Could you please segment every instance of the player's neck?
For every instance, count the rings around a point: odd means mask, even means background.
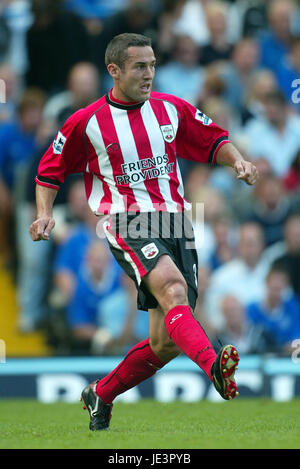
[[[122,99],[120,98],[125,98],[114,88],[112,88],[109,92],[109,96],[110,100],[120,104],[127,105],[131,105],[136,104],[139,102],[137,101],[130,101]]]

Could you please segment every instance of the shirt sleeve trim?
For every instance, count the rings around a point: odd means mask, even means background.
[[[222,145],[226,143],[230,143],[229,137],[227,136],[221,136],[215,141],[211,149],[209,156],[209,163],[215,164],[216,162],[216,157],[219,150]]]
[[[35,178],[35,182],[40,185],[58,190],[59,189],[61,184],[57,181],[37,175]]]

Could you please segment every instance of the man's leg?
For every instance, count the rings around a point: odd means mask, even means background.
[[[132,348],[126,355],[124,359],[112,372],[102,379],[88,386],[83,390],[82,399],[90,414],[91,419],[90,426],[90,430],[99,430],[108,428],[111,414],[112,403],[117,396],[152,376],[168,362],[177,356],[181,352],[169,337],[165,325],[163,312],[159,309],[149,309],[149,338],[141,342]]]
[[[210,380],[214,383],[215,387],[222,397],[227,400],[231,399],[238,395],[236,384],[234,380],[234,375],[239,359],[236,349],[231,345],[226,345],[216,354],[206,334],[201,326],[193,316],[191,309],[188,303],[188,291],[186,283],[181,273],[169,256],[162,256],[159,260],[156,267],[145,276],[145,282],[150,292],[154,295],[158,302],[164,315],[164,320],[169,337],[175,344],[205,372]]]
[[[138,344],[129,351],[123,361],[107,376],[90,387],[85,388],[82,394],[82,398],[89,410],[91,419],[90,430],[106,429],[109,425],[109,416],[113,400],[118,395],[135,386],[151,376],[173,358],[179,354],[180,350],[199,365],[225,399],[236,397],[236,387],[233,379],[234,367],[238,360],[238,356],[234,357],[235,348],[223,349],[217,356],[209,340],[201,326],[193,316],[187,298],[187,286],[184,278],[169,256],[164,255],[159,258],[156,267],[142,278],[149,290],[157,300],[160,307],[156,310],[150,310],[150,338]],[[228,361],[230,366],[225,377],[222,370]],[[86,402],[90,399],[91,405]],[[230,352],[230,358],[226,354]]]
[[[212,381],[211,368],[216,359],[216,354],[206,334],[201,326],[193,316],[191,309],[188,303],[187,290],[187,286],[183,276],[169,256],[162,256],[159,260],[156,267],[150,273],[145,276],[145,281],[150,291],[156,298],[159,303],[164,316],[165,325],[169,336],[176,345],[190,358],[199,365]]]
[[[153,375],[168,362],[180,353],[178,349],[168,336],[164,321],[164,317],[160,309],[153,309],[149,311],[149,338],[135,345],[126,355],[124,359],[112,372],[97,383],[96,390],[97,395],[107,404],[111,404],[116,396],[139,384],[141,382]]]

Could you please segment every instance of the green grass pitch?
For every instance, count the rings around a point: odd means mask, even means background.
[[[81,404],[66,404],[61,402],[53,404],[45,404],[31,400],[0,400],[0,448],[13,449],[132,449],[222,449],[300,449],[300,398],[289,402],[277,403],[267,399],[253,399],[239,398],[234,401],[215,403],[204,401],[193,403],[174,402],[170,403],[160,403],[153,400],[142,400],[137,403],[131,404],[115,402],[110,430],[102,432],[89,432],[88,427],[88,412],[82,410]]]

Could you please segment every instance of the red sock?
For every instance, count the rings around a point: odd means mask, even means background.
[[[141,382],[155,374],[157,370],[161,368],[165,365],[153,352],[150,346],[149,338],[135,345],[127,354],[124,359],[112,372],[97,383],[96,390],[97,395],[107,404],[111,404],[115,397],[120,394],[135,386]]]
[[[180,349],[190,358],[206,373],[210,380],[212,380],[211,373],[211,367],[216,358],[216,354],[209,340],[201,326],[193,316],[189,306],[180,305],[171,309],[167,314],[165,318],[165,322],[169,336]]]

